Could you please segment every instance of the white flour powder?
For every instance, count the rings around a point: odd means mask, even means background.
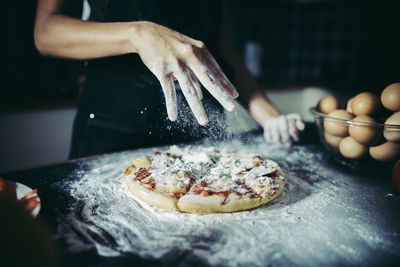
[[[391,244],[393,238],[387,239],[365,215],[365,211],[358,205],[359,197],[354,195],[355,189],[348,186],[347,177],[327,167],[316,164],[323,155],[310,153],[306,147],[285,148],[275,145],[268,145],[259,140],[251,145],[238,142],[229,145],[234,149],[244,149],[276,161],[280,164],[287,179],[287,185],[283,194],[271,203],[255,210],[226,214],[198,215],[164,211],[149,206],[133,197],[128,191],[122,179],[122,171],[130,165],[130,159],[155,151],[151,149],[115,154],[90,161],[89,170],[76,172],[76,180],[56,184],[76,200],[71,202],[69,212],[59,215],[59,236],[67,241],[70,251],[80,251],[95,247],[101,256],[118,256],[125,252],[132,253],[148,258],[163,259],[190,251],[187,257],[193,256],[201,258],[211,265],[247,266],[286,265],[356,264],[369,260],[371,248],[384,247]],[[182,265],[185,265],[186,256],[182,256]]]

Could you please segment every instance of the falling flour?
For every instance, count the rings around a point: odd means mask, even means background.
[[[67,182],[61,182],[55,185],[72,197],[68,211],[59,215],[58,234],[67,244],[70,252],[95,249],[100,256],[113,257],[129,252],[145,258],[166,260],[173,255],[181,258],[182,265],[190,261],[190,257],[200,258],[209,265],[250,266],[285,265],[358,264],[369,260],[371,248],[384,248],[393,245],[393,238],[386,239],[359,204],[359,197],[355,195],[355,189],[348,186],[348,177],[316,162],[321,161],[322,154],[318,152],[311,152],[309,147],[301,147],[283,148],[277,145],[267,145],[260,139],[250,144],[235,142],[228,145],[234,149],[243,149],[276,161],[280,164],[287,179],[287,185],[283,194],[268,205],[249,211],[226,214],[212,214],[204,215],[170,212],[151,207],[132,196],[127,189],[122,178],[122,171],[130,165],[130,159],[152,152],[156,149],[141,150],[114,154],[92,160],[84,170],[77,170],[74,175],[74,179]],[[219,144],[223,148],[229,144]]]

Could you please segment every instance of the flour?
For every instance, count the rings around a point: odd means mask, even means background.
[[[368,260],[370,247],[383,248],[393,242],[385,238],[370,221],[360,206],[352,188],[346,187],[346,177],[325,166],[314,164],[323,155],[312,153],[303,147],[283,148],[277,145],[268,145],[259,140],[251,144],[234,143],[229,145],[236,149],[244,149],[276,161],[280,164],[287,179],[287,185],[282,195],[267,205],[253,210],[228,214],[215,214],[201,215],[164,211],[150,206],[132,196],[128,191],[122,179],[122,171],[131,164],[131,159],[153,152],[149,149],[115,154],[90,161],[85,171],[77,170],[74,181],[61,182],[55,186],[62,189],[74,199],[69,205],[69,211],[59,215],[58,236],[66,241],[71,252],[95,248],[98,254],[108,257],[120,256],[125,253],[133,253],[142,257],[168,261],[172,254],[175,258],[181,258],[181,265],[187,265],[193,257],[199,258],[211,265],[247,266],[286,265],[321,265],[343,263],[352,265]]]

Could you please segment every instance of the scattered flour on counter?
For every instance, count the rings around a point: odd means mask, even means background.
[[[235,266],[240,265],[265,266],[270,264],[287,265],[319,265],[329,263],[357,264],[366,259],[371,247],[385,246],[385,241],[373,225],[365,219],[363,210],[357,206],[357,199],[352,190],[346,186],[346,177],[328,168],[314,163],[320,160],[321,154],[311,152],[304,147],[283,148],[276,145],[268,145],[261,142],[249,145],[238,142],[229,145],[235,149],[244,149],[276,161],[280,164],[287,179],[287,185],[282,195],[265,206],[249,211],[226,214],[210,214],[204,215],[170,212],[154,208],[135,198],[127,189],[122,178],[122,173],[130,164],[131,159],[152,152],[144,150],[114,154],[90,161],[86,171],[77,170],[78,175],[72,181],[60,183],[56,185],[72,198],[67,211],[59,215],[58,236],[65,240],[71,252],[95,248],[100,255],[113,257],[128,253],[133,253],[145,258],[163,259],[167,261],[171,257],[181,257],[182,266],[193,256],[200,258],[211,265],[224,265]]]

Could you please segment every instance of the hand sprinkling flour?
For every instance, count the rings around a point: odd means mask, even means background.
[[[191,38],[160,25],[149,22],[144,22],[143,28],[139,27],[136,34],[142,41],[137,43],[136,50],[143,62],[152,72],[157,78],[162,86],[166,101],[166,105],[169,119],[173,121],[177,120],[177,108],[176,93],[174,83],[175,78],[178,81],[184,95],[190,107],[196,118],[201,125],[205,125],[209,122],[207,116],[201,103],[202,94],[199,80],[214,98],[215,97],[226,110],[231,111],[236,107],[232,100],[239,96],[235,88],[227,78],[203,42]]]

